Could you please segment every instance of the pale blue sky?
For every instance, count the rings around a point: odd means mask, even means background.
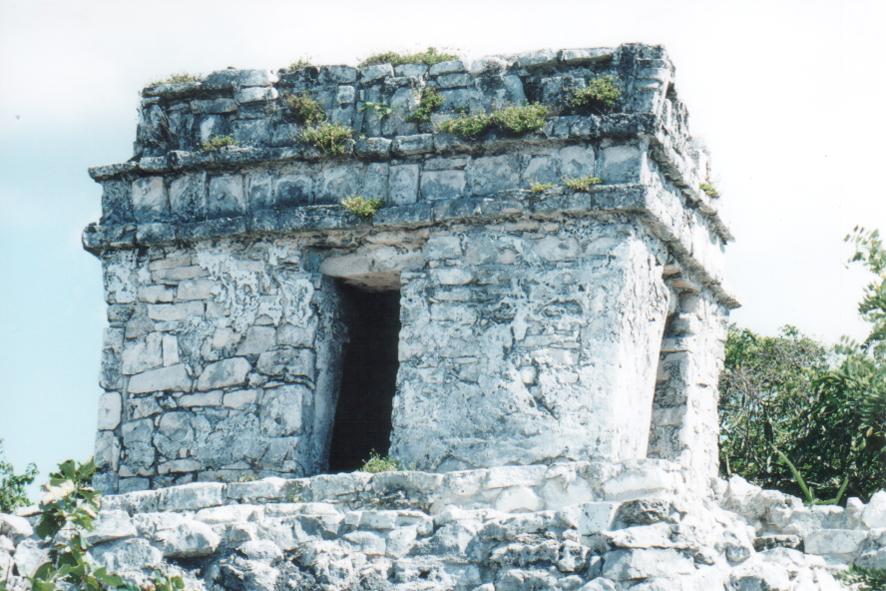
[[[849,251],[841,239],[857,222],[886,230],[881,138],[886,137],[883,24],[886,12],[880,0],[607,1],[535,1],[345,2],[158,0],[145,4],[117,0],[0,0],[0,367],[0,432],[9,456],[17,465],[36,460],[43,476],[62,458],[90,456],[95,422],[99,352],[104,313],[98,262],[78,246],[81,228],[99,216],[100,189],[86,175],[87,166],[126,160],[131,154],[139,89],[147,82],[175,72],[204,73],[224,66],[277,68],[305,55],[317,63],[353,63],[369,53],[390,49],[451,48],[472,56],[539,48],[606,46],[631,41],[664,42],[677,66],[677,88],[691,110],[693,130],[710,145],[724,209],[738,239],[729,252],[729,277],[744,306],[733,319],[765,333],[789,322],[824,340],[863,333],[854,309],[865,275],[843,267]]]

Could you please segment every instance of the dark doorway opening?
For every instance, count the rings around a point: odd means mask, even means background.
[[[349,285],[341,284],[341,295],[349,333],[349,341],[345,349],[341,387],[336,408],[330,450],[329,473],[351,471],[360,467],[373,450],[386,456],[389,449],[392,424],[391,416],[398,364],[398,340],[400,328],[400,291],[368,291]]]

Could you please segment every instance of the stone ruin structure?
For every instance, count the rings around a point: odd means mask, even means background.
[[[615,48],[562,50],[434,64],[305,67],[295,71],[223,70],[199,80],[145,88],[133,159],[89,171],[102,186],[103,218],[84,232],[84,247],[101,259],[108,307],[96,449],[97,487],[108,494],[91,540],[94,561],[137,580],[156,570],[184,575],[189,589],[397,589],[643,591],[840,589],[832,574],[848,565],[886,566],[886,493],[842,507],[804,507],[796,498],[718,477],[717,390],[728,311],[738,304],[723,284],[723,252],[730,235],[704,185],[711,175],[707,155],[690,136],[686,110],[674,89],[674,68],[661,47],[630,44]],[[47,552],[22,516],[0,516],[0,570],[16,588]],[[446,120],[531,104],[547,107],[541,129],[512,130],[499,126],[467,138],[444,132]],[[328,122],[346,127],[352,139],[322,149],[306,140],[318,124],[299,115],[293,96],[315,99]],[[612,108],[575,109],[569,97],[606,75],[622,90]],[[374,475],[357,470],[372,450],[394,457],[403,469]],[[352,195],[381,201],[375,215],[357,216],[340,203]],[[425,89],[436,89],[441,100],[419,118]],[[569,179],[600,180],[577,188]]]
[[[716,392],[726,315],[736,302],[722,286],[722,253],[730,234],[700,186],[709,176],[707,157],[688,134],[686,110],[673,89],[673,68],[659,48],[628,44],[617,49],[546,52],[509,61],[498,59],[425,65],[305,68],[280,75],[258,70],[216,72],[197,82],[145,89],[133,160],[90,170],[103,189],[103,219],[85,230],[84,245],[102,260],[108,307],[97,456],[103,468],[102,489],[121,492],[195,481],[268,476],[308,476],[358,467],[373,448],[411,468],[434,471],[585,460],[615,462],[659,457],[683,468],[702,487],[717,475]],[[463,113],[488,113],[531,102],[547,106],[549,115],[541,131],[520,134],[498,130],[470,139],[439,132],[439,123]],[[319,102],[330,121],[354,130],[353,153],[332,157],[303,141],[304,127],[285,99],[306,94]],[[593,113],[568,108],[570,92],[601,76],[614,76],[623,93],[617,107]],[[586,192],[558,188],[534,194],[529,185],[591,176],[603,182]],[[348,212],[339,202],[353,194],[384,201],[370,221]],[[443,102],[425,123],[412,120],[424,88],[437,88]],[[218,136],[231,136],[237,146],[208,152],[200,146]],[[384,104],[390,112],[365,107]]]

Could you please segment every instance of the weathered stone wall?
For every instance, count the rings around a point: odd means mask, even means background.
[[[718,484],[716,500],[686,493],[685,473],[667,460],[642,460],[613,464],[600,462],[508,467],[445,473],[397,472],[377,474],[354,473],[290,480],[277,478],[241,483],[199,483],[106,497],[94,531],[87,535],[94,562],[138,582],[157,572],[184,576],[188,590],[403,590],[523,591],[528,589],[598,591],[840,591],[833,575],[851,565],[886,568],[886,492],[877,493],[866,506],[854,498],[845,507],[803,507],[798,499],[772,491],[764,491],[736,478]],[[27,589],[24,579],[45,559],[50,544],[32,535],[33,512],[23,511],[28,518],[0,515],[0,577],[15,591]]]
[[[400,364],[393,413],[392,453],[408,466],[437,470],[592,459],[615,461],[655,456],[686,470],[694,487],[704,490],[716,473],[716,384],[726,315],[735,302],[723,286],[723,249],[730,236],[711,199],[698,185],[709,176],[707,157],[690,139],[686,113],[672,86],[673,68],[661,48],[626,44],[616,49],[572,50],[424,66],[312,67],[280,75],[258,70],[224,70],[192,83],[145,88],[133,160],[90,170],[103,187],[103,218],[84,232],[84,246],[103,260],[108,316],[97,451],[103,491],[124,491],[201,480],[229,480],[266,475],[305,476],[326,471],[344,348],[349,337],[335,281],[401,292]],[[471,141],[439,132],[438,124],[463,112],[479,113],[529,102],[541,102],[550,110],[543,130],[520,135],[491,130]],[[319,101],[331,121],[352,127],[354,151],[333,159],[302,140],[303,126],[286,107],[285,97],[306,92]],[[578,112],[568,106],[569,91],[600,75],[615,75],[624,95],[610,112]],[[409,121],[424,87],[437,88],[445,100],[430,122]],[[360,220],[337,204],[353,193],[383,200],[372,220]],[[604,183],[583,192],[563,188],[564,178],[599,176]],[[201,150],[202,141],[230,133],[239,145],[215,151]],[[533,181],[559,185],[541,194],[527,190]],[[367,103],[386,104],[391,112],[383,117]]]

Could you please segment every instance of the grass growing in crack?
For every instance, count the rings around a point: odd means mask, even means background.
[[[208,140],[202,143],[201,147],[203,151],[211,152],[218,151],[224,148],[238,146],[236,141],[231,135],[219,135],[210,137]]]
[[[401,470],[402,468],[399,461],[389,456],[381,456],[377,451],[371,451],[370,456],[358,470],[359,471],[375,474],[376,473]]]
[[[545,125],[545,118],[548,113],[548,106],[536,103],[527,105],[507,107],[493,112],[490,116],[492,124],[496,126],[516,134],[521,134],[540,130]]]
[[[409,64],[423,64],[429,66],[444,62],[458,59],[457,55],[441,52],[431,46],[423,52],[411,53],[385,52],[372,55],[368,57],[358,64],[361,67],[389,63],[395,66]]]
[[[546,106],[536,103],[528,105],[512,106],[497,110],[489,114],[463,114],[443,122],[438,125],[437,131],[467,138],[474,138],[491,128],[496,128],[516,134],[520,134],[537,131],[543,127],[548,110]]]
[[[302,139],[316,148],[326,155],[333,156],[343,156],[349,153],[353,146],[352,132],[351,128],[343,125],[325,122],[305,128],[302,132]]]
[[[341,201],[341,205],[346,211],[364,219],[371,219],[374,215],[383,205],[383,200],[375,198],[369,199],[359,195],[353,195]]]
[[[368,101],[366,101],[361,104],[360,110],[367,111],[371,111],[377,115],[381,119],[391,114],[392,108],[384,103]]]
[[[563,184],[570,190],[581,192],[587,192],[594,186],[601,184],[603,181],[600,177],[587,176],[583,176],[585,177],[571,178],[564,179]]]
[[[315,125],[325,121],[327,117],[325,112],[321,105],[314,99],[307,94],[300,94],[286,96],[285,101],[290,111],[298,121],[306,125]]]
[[[298,71],[313,66],[313,65],[308,59],[304,58],[300,58],[295,61],[289,64],[285,70],[290,73]]]
[[[699,187],[708,197],[715,198],[719,198],[720,196],[719,192],[713,184],[706,182],[704,182],[699,185]]]
[[[430,121],[431,115],[443,104],[443,96],[434,87],[424,87],[421,92],[418,106],[406,119],[417,123]]]
[[[621,96],[622,92],[618,84],[616,77],[611,75],[607,75],[594,78],[589,81],[586,87],[573,90],[569,100],[569,105],[575,109],[595,109],[599,110],[610,109],[614,106]]]
[[[164,79],[154,81],[148,84],[147,87],[153,87],[162,85],[191,83],[198,82],[203,79],[201,76],[187,73],[177,73],[171,75]]]
[[[532,182],[529,188],[530,192],[534,194],[538,194],[543,193],[556,187],[557,185],[553,183],[548,183]]]

